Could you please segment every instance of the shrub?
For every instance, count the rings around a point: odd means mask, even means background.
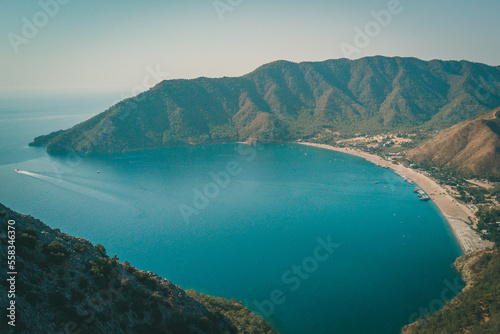
[[[101,253],[102,256],[105,256],[106,254],[106,250],[104,246],[100,244],[98,244],[95,246],[97,250]]]
[[[137,271],[133,266],[132,267],[128,261],[125,261],[124,264],[124,266],[127,272],[129,273],[133,273]]]
[[[23,246],[29,248],[35,248],[37,240],[36,241],[36,236],[31,235],[25,232],[21,232],[17,237],[17,238],[16,242],[21,246]]]
[[[83,253],[87,251],[88,249],[88,245],[81,243],[75,243],[74,248],[75,251],[79,253]]]
[[[66,247],[62,244],[56,241],[53,241],[45,247],[45,253],[49,255],[49,256],[54,262],[59,263],[63,261],[68,257],[69,253]]]
[[[26,233],[31,236],[36,237],[37,237],[37,233],[36,229],[30,226],[26,229],[25,233]]]
[[[148,273],[143,271],[137,271],[136,274],[137,279],[142,283],[148,287],[152,289],[154,289],[158,288],[158,281]]]
[[[153,299],[157,301],[161,301],[162,297],[160,293],[157,291],[156,291],[151,295]]]
[[[122,286],[126,289],[130,288],[131,286],[130,280],[127,278],[123,278],[120,282],[121,286]]]
[[[111,274],[112,270],[117,264],[111,259],[102,258],[98,258],[90,262],[92,266],[90,270],[93,276],[95,281],[100,284],[104,284],[111,278]]]
[[[161,289],[162,293],[166,295],[167,296],[171,294],[171,290],[169,286],[165,284],[164,283],[161,287]]]
[[[138,271],[136,274],[137,279],[142,283],[146,283],[149,278],[149,274],[143,271]]]

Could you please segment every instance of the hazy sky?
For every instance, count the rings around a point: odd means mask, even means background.
[[[400,56],[412,56],[427,60],[434,59],[470,60],[500,66],[500,0],[400,0],[399,7],[396,0],[310,0],[306,1],[290,0],[184,0],[180,1],[156,0],[133,1],[125,0],[48,0],[34,1],[0,0],[0,90],[35,90],[39,89],[60,90],[137,90],[151,86],[161,79],[233,76],[243,75],[268,62],[281,59],[293,61],[312,61],[346,57],[357,58],[373,55]],[[382,11],[391,16],[381,15],[377,24],[372,12]],[[367,29],[369,41],[356,35]],[[342,45],[356,47],[348,52],[341,50]]]

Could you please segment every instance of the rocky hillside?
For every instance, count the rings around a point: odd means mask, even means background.
[[[67,130],[36,138],[31,146],[47,146],[48,153],[61,154],[74,150],[85,153],[98,152],[116,152],[181,145],[244,140],[253,137],[263,140],[287,140],[311,137],[326,127],[338,129],[348,134],[359,131],[373,132],[420,127],[429,128],[444,128],[479,114],[500,105],[500,70],[495,67],[464,61],[424,61],[413,58],[390,58],[378,56],[354,60],[342,59],[319,62],[296,63],[280,61],[265,65],[242,77],[226,78],[163,81],[148,91],[119,103],[89,120]]]
[[[463,122],[441,132],[437,136],[420,146],[408,152],[409,159],[432,166],[435,166],[456,169],[466,174],[488,176],[500,176],[500,108],[472,120]]]
[[[465,333],[500,333],[500,253],[498,247],[493,250],[464,255],[455,262],[455,266],[467,283],[466,288],[458,294],[456,298],[446,305],[444,309],[434,314],[419,319],[415,322],[404,327],[402,331],[403,334],[421,334],[448,333],[452,334]]]
[[[93,245],[87,240],[71,236],[50,228],[38,220],[14,212],[0,204],[0,261],[7,265],[9,245],[14,245],[16,254],[14,268],[8,270],[17,272],[14,285],[4,277],[5,265],[0,288],[0,304],[2,311],[1,333],[149,333],[264,333],[268,334],[275,333],[267,323],[234,300],[216,299],[225,304],[224,308],[214,308],[210,301],[212,297],[196,294],[197,300],[191,297],[183,290],[169,281],[152,273],[138,270],[126,262],[120,264],[117,257],[109,257],[102,245]],[[15,300],[15,328],[8,325],[6,320],[11,311],[7,310],[11,300]],[[9,220],[15,221],[10,230],[15,232],[15,242],[10,241],[14,232],[8,232]],[[14,290],[15,298],[7,298]]]

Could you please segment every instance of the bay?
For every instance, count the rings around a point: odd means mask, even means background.
[[[398,333],[402,326],[427,309],[434,309],[457,293],[449,287],[461,282],[451,265],[461,252],[446,222],[433,204],[419,201],[411,186],[390,170],[380,168],[362,159],[335,152],[292,144],[278,144],[252,148],[241,144],[222,144],[114,154],[98,154],[86,157],[51,157],[41,148],[28,147],[27,143],[36,136],[71,126],[105,109],[111,97],[84,98],[3,101],[0,117],[0,201],[12,209],[39,218],[53,228],[105,245],[109,255],[115,254],[140,269],[152,271],[187,289],[192,288],[208,294],[241,300],[251,309],[262,314],[283,334],[308,333]],[[334,244],[330,254],[324,244]],[[20,175],[14,169],[27,172]]]

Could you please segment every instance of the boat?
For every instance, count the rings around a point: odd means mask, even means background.
[[[395,171],[395,174],[399,175],[404,180],[410,184],[415,184],[415,182],[408,177],[402,173],[397,171]]]
[[[415,192],[420,196],[427,196],[427,194],[421,189],[419,189]]]
[[[100,172],[100,170],[97,170],[98,175]]]
[[[17,169],[13,169],[16,171],[14,172],[19,172],[19,170]]]
[[[429,201],[430,199],[430,197],[426,195],[420,195],[419,198],[421,201]]]

